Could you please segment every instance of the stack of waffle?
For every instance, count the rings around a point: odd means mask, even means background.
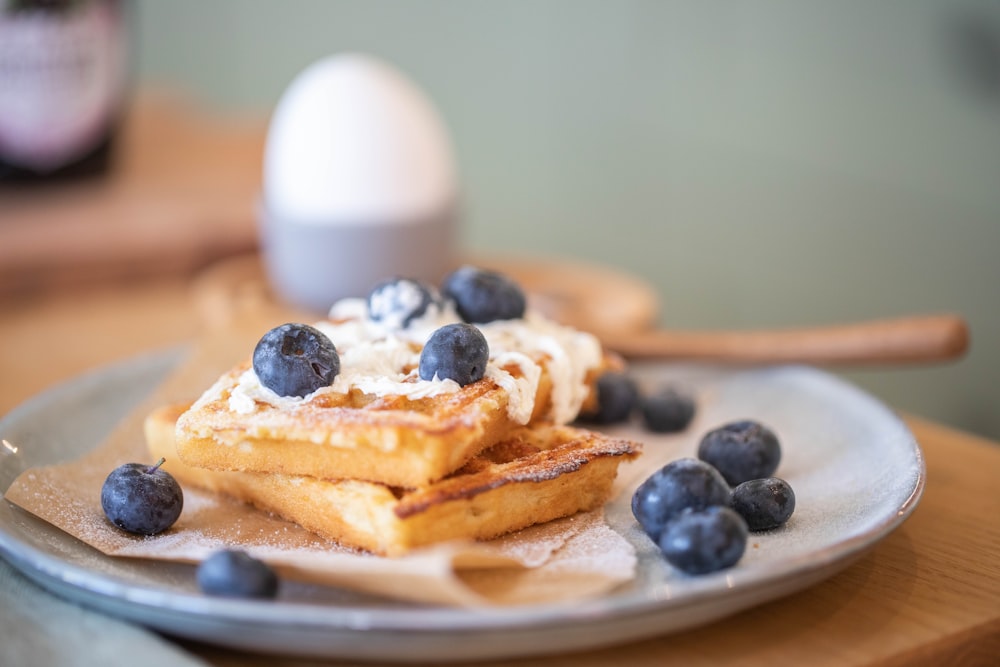
[[[340,355],[340,373],[332,384],[303,397],[281,397],[262,386],[249,360],[226,373],[193,404],[162,406],[146,419],[147,443],[154,457],[166,457],[181,484],[225,494],[281,516],[341,544],[382,555],[398,556],[424,546],[455,539],[487,540],[522,528],[602,506],[608,500],[619,463],[637,456],[640,446],[570,425],[582,411],[594,407],[596,378],[615,364],[592,336],[554,323],[534,313],[481,326],[491,349],[484,377],[461,387],[450,381],[420,379],[417,370],[422,344],[433,330],[456,317],[453,310],[446,307],[404,327],[388,327],[370,318],[364,300],[349,300],[335,306],[328,319],[313,325],[331,339]]]

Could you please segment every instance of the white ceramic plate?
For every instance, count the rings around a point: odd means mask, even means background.
[[[204,597],[196,590],[192,566],[110,558],[5,501],[0,504],[0,553],[22,572],[52,592],[79,603],[178,636],[254,651],[339,658],[416,662],[506,658],[608,646],[701,625],[807,587],[843,569],[901,524],[916,506],[924,486],[925,466],[918,445],[900,420],[875,398],[823,372],[805,367],[782,367],[733,371],[683,365],[645,365],[634,370],[645,387],[674,382],[695,391],[700,405],[696,420],[683,435],[649,436],[636,424],[615,430],[646,441],[645,456],[621,472],[628,491],[608,507],[608,522],[638,547],[638,579],[610,594],[583,603],[479,610],[424,607],[305,585],[285,586],[277,602],[243,601]],[[790,482],[797,496],[796,512],[785,528],[753,536],[742,562],[725,572],[692,578],[674,572],[636,527],[629,510],[630,493],[648,472],[674,458],[693,455],[703,432],[737,418],[754,418],[772,427],[781,439],[784,455],[777,474]],[[17,474],[28,467],[72,459],[97,445],[113,426],[180,360],[180,351],[140,358],[87,375],[34,398],[0,420],[0,437],[20,445],[16,453],[0,446],[0,490],[6,490]]]

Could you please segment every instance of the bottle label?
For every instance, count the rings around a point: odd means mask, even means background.
[[[84,155],[101,141],[109,130],[109,124],[118,112],[124,94],[126,71],[126,35],[120,12],[114,2],[78,2],[65,9],[50,11],[36,9],[0,11],[0,155],[10,163],[38,170],[56,169]]]

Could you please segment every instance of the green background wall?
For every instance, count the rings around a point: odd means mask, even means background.
[[[930,1],[836,2],[478,1],[386,2],[140,0],[137,7],[138,71],[141,83],[181,88],[212,109],[269,114],[290,79],[316,58],[342,51],[366,51],[401,68],[433,98],[453,135],[465,202],[463,240],[466,247],[575,256],[627,269],[651,282],[663,297],[662,323],[679,328],[739,328],[826,324],[904,314],[955,311],[968,318],[974,339],[970,356],[945,366],[852,370],[843,374],[894,406],[1000,439],[1000,349],[1000,260],[1000,51],[1000,3]]]

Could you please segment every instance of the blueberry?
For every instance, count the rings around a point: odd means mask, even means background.
[[[669,563],[687,574],[700,575],[722,570],[736,564],[745,552],[748,536],[747,525],[739,514],[727,507],[713,506],[699,510],[686,510],[670,521],[658,540],[658,545]]]
[[[128,463],[115,468],[106,478],[101,491],[101,505],[106,516],[114,525],[128,532],[150,536],[163,532],[174,524],[180,515],[183,507],[183,492],[175,478],[160,467],[166,459],[162,459],[152,466],[138,463]]]
[[[485,337],[480,330],[471,324],[456,323],[443,326],[435,331],[427,341],[421,353],[418,370],[420,378],[425,380],[440,379],[452,379],[462,386],[475,382],[483,378],[489,355],[489,348]]]
[[[609,371],[601,375],[595,383],[596,401],[596,409],[581,415],[581,420],[602,424],[612,424],[626,421],[630,416],[638,400],[639,392],[635,381],[625,373],[621,372]]]
[[[258,342],[253,353],[252,362],[254,370],[263,385],[281,396],[305,396],[322,387],[330,385],[340,370],[340,360],[334,345],[326,335],[308,324],[287,323],[270,330]]]
[[[654,393],[640,397],[639,406],[645,427],[650,431],[658,433],[673,433],[685,430],[693,418],[696,406],[693,397],[673,387],[665,387]]]
[[[378,283],[370,292],[367,299],[369,316],[372,320],[395,329],[405,328],[415,319],[424,315],[432,303],[436,301],[432,288],[416,280],[405,278],[395,278]]]
[[[268,564],[252,557],[244,551],[237,549],[225,549],[214,553],[199,564],[196,573],[196,579],[202,591],[210,595],[227,597],[268,599],[277,596],[279,582],[275,572]]]
[[[731,507],[742,516],[751,531],[762,531],[776,528],[787,522],[795,509],[795,495],[790,485],[782,479],[770,477],[745,481],[734,488],[731,497]]]
[[[734,486],[748,480],[769,477],[776,471],[781,457],[781,448],[777,437],[769,428],[755,421],[745,420],[730,423],[709,432],[702,438],[698,448],[698,458],[716,467],[730,485]]]
[[[653,474],[638,487],[632,498],[631,506],[633,514],[646,533],[656,541],[672,517],[687,509],[702,509],[712,506],[728,506],[730,499],[730,489],[718,471],[708,464],[693,458],[682,458],[669,463]]]
[[[458,314],[465,322],[482,324],[498,320],[517,319],[523,317],[526,309],[526,297],[520,286],[508,277],[498,273],[468,266],[456,270],[445,279],[442,288],[442,295],[454,301]]]

